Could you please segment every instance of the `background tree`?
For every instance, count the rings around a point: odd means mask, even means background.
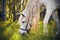
[[[17,20],[18,17],[15,17],[19,15],[17,14],[21,12],[25,9],[27,2],[27,0],[1,0],[0,3],[0,20],[2,20],[6,21],[4,20],[13,21]]]
[[[3,20],[2,11],[2,0],[0,0],[0,21]]]
[[[5,6],[6,0],[2,0],[2,17],[5,22],[6,19],[6,11]]]
[[[10,16],[9,15],[9,0],[6,0],[6,20],[8,20]]]

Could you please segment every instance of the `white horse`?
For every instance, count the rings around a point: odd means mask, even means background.
[[[19,33],[24,34],[22,33],[27,33],[27,29],[28,31],[30,29],[30,25],[32,21],[32,19],[31,15],[33,15],[35,13],[32,14],[33,8],[36,8],[34,9],[35,11],[40,10],[38,9],[42,6],[40,5],[45,5],[45,6],[47,10],[46,9],[46,14],[43,21],[44,27],[44,32],[48,32],[47,27],[48,22],[51,15],[53,16],[53,18],[57,24],[57,32],[59,32],[59,25],[60,27],[58,17],[56,14],[56,9],[60,7],[60,0],[28,0],[28,1],[27,5],[25,9],[22,13],[22,15],[21,15],[19,20],[20,20],[21,25],[20,26]]]

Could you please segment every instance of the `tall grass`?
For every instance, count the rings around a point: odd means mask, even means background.
[[[54,21],[52,21],[47,25],[48,31],[48,33],[43,33],[43,24],[41,20],[39,23],[39,25],[38,32],[33,32],[35,33],[31,32],[30,32],[24,36],[22,36],[22,35],[18,33],[19,26],[20,25],[16,23],[18,22],[9,22],[5,21],[7,22],[0,22],[0,40],[55,40],[56,36],[55,32],[56,30],[56,26]]]

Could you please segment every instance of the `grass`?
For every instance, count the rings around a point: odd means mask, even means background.
[[[19,25],[18,26],[17,22],[18,21],[14,22],[4,21],[6,22],[0,21],[0,40],[55,40],[56,38],[56,33],[55,35],[56,27],[55,22],[51,21],[48,25],[48,30],[49,32],[44,34],[43,31],[43,23],[41,22],[39,22],[39,25],[38,32],[33,32],[35,33],[29,32],[31,33],[24,35],[26,36],[22,36],[22,35],[18,33]]]

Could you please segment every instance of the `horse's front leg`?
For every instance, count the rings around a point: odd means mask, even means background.
[[[48,22],[53,10],[53,8],[47,7],[47,8],[44,20],[43,22],[44,26],[44,33],[48,32],[47,26]]]

